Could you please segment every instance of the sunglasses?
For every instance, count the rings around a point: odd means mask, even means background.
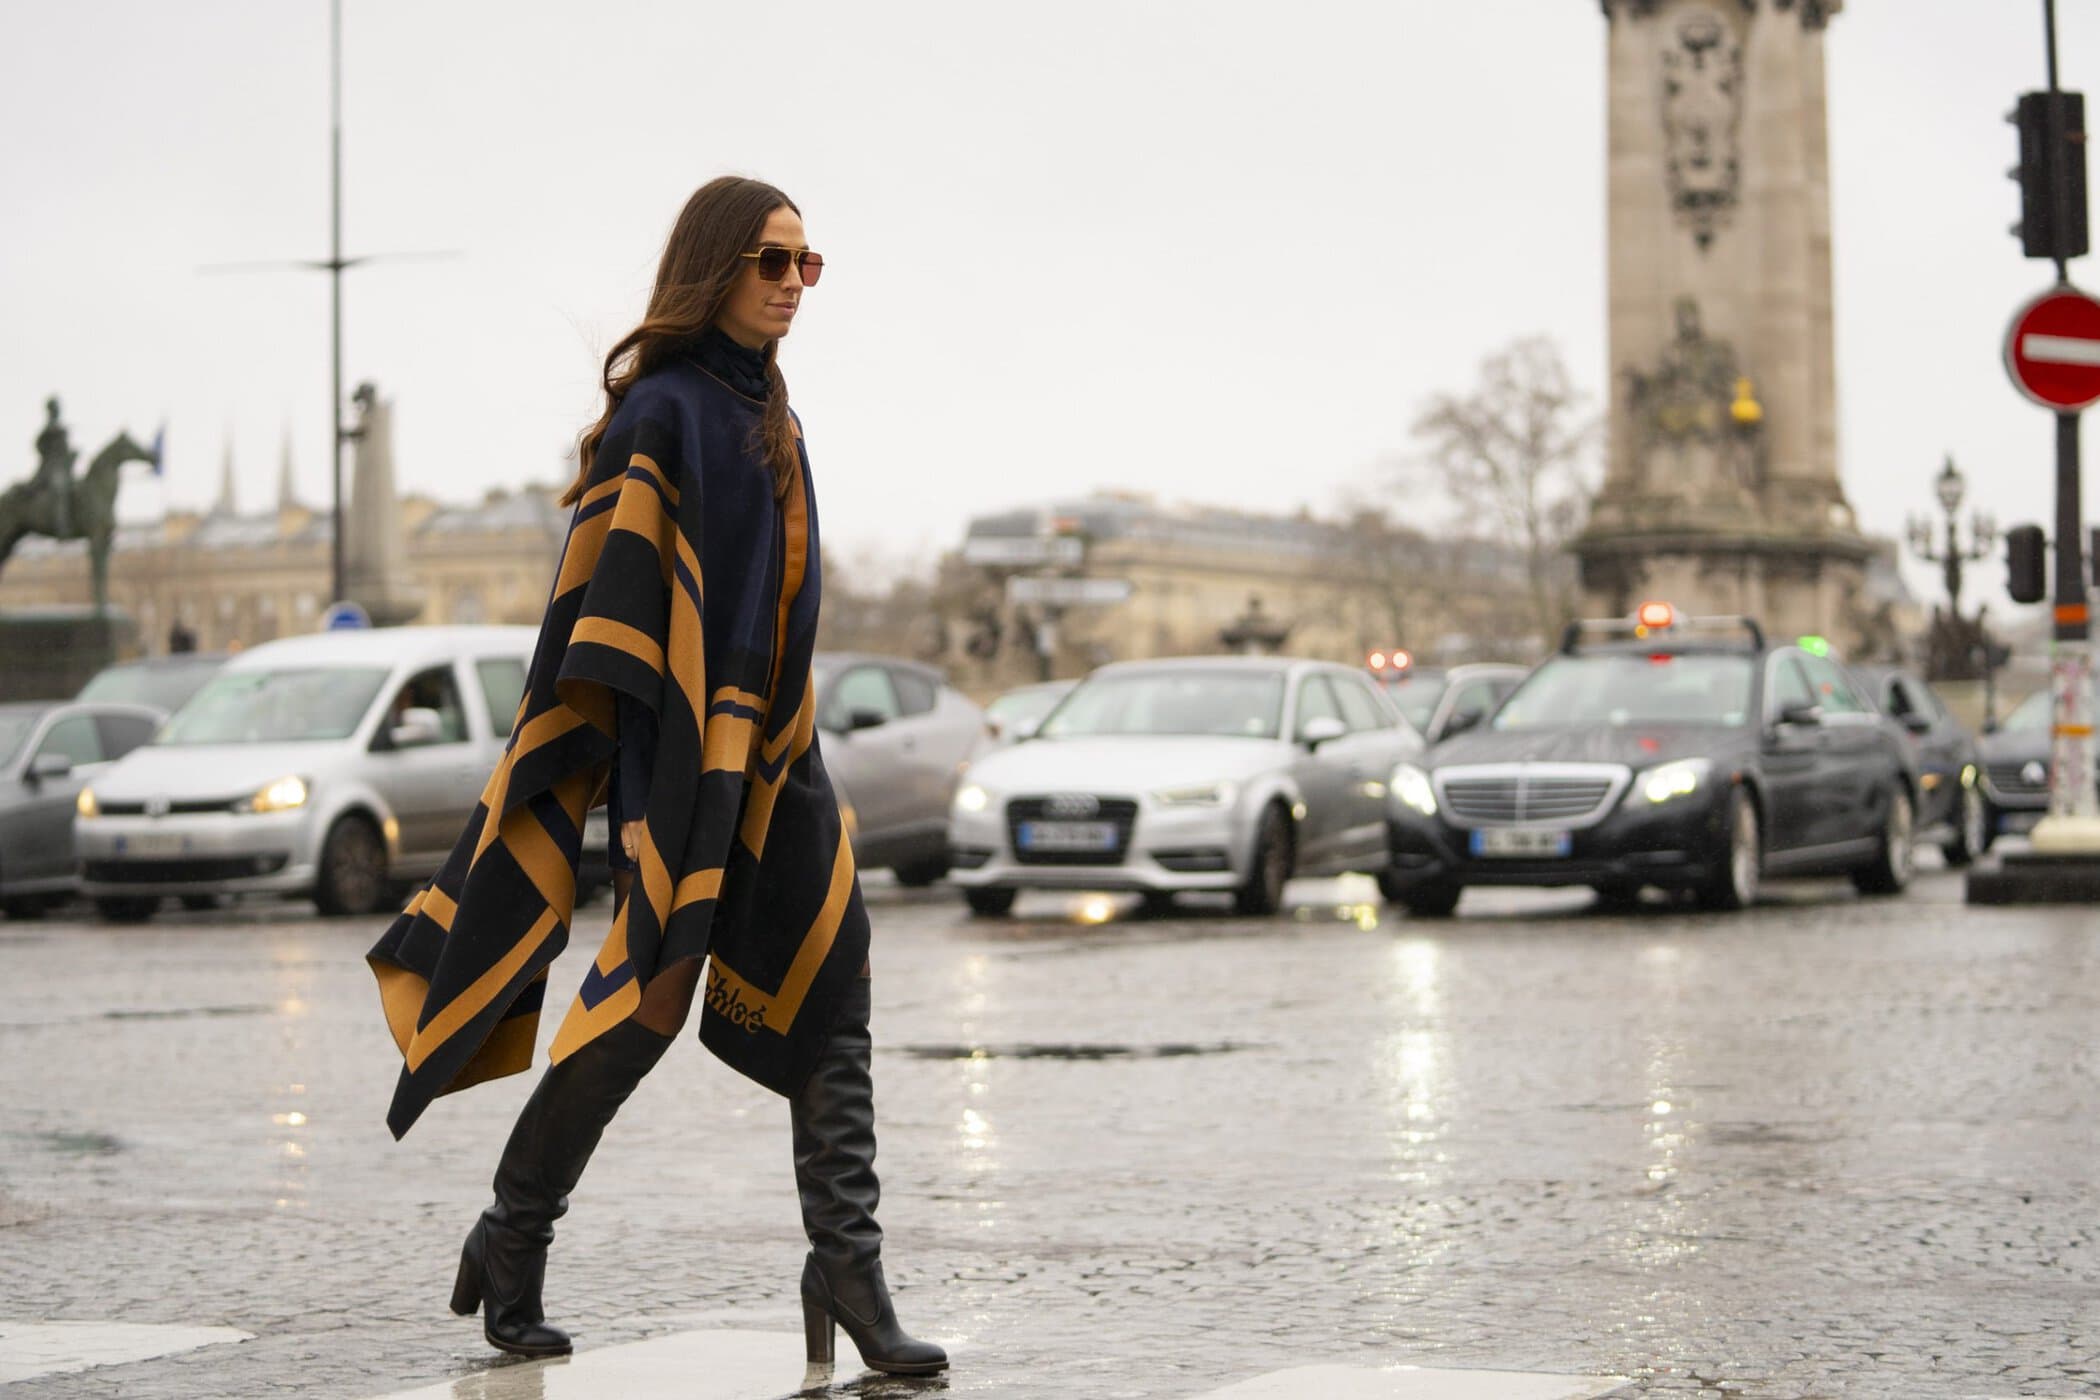
[[[820,278],[824,262],[821,255],[806,249],[793,249],[776,246],[768,246],[756,251],[748,251],[738,254],[742,258],[756,260],[758,275],[765,282],[779,282],[784,279],[791,264],[798,269],[803,286],[814,286]]]

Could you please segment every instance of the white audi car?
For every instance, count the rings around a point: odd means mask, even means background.
[[[1095,671],[1056,706],[1031,737],[980,757],[965,773],[949,815],[951,877],[980,915],[1004,914],[1024,887],[1138,891],[1157,910],[1182,892],[1228,892],[1244,914],[1274,913],[1290,876],[1383,871],[1387,860],[1383,804],[1386,777],[1398,762],[1421,752],[1422,740],[1374,685],[1356,668],[1291,658],[1203,657],[1113,664]]]

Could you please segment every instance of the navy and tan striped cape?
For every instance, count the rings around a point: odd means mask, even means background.
[[[810,666],[820,597],[818,530],[807,460],[782,499],[751,436],[761,408],[696,367],[679,364],[637,382],[611,421],[572,521],[511,740],[454,852],[368,954],[404,1064],[387,1121],[398,1138],[437,1095],[531,1067],[548,967],[568,941],[585,812],[603,798],[615,745],[616,692],[626,692],[657,712],[660,732],[633,895],[623,904],[552,1044],[556,1062],[633,1013],[649,978],[681,959],[708,958],[700,1039],[733,1068],[783,1094],[802,1083],[867,952],[868,928],[851,851],[817,745]]]

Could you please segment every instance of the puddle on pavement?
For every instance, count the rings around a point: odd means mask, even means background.
[[[123,1143],[112,1135],[99,1132],[44,1131],[28,1135],[33,1142],[62,1156],[73,1157],[98,1157],[115,1155],[123,1150]]]
[[[907,1045],[896,1047],[901,1053],[921,1060],[1040,1059],[1085,1062],[1120,1060],[1178,1058],[1227,1054],[1262,1048],[1254,1043],[1229,1042],[1171,1042],[1147,1045],[1081,1043],[1018,1043],[999,1045]]]
[[[125,1021],[135,1020],[154,1021],[263,1015],[269,1015],[275,1008],[267,1004],[246,1004],[239,1005],[154,1009],[121,1009],[102,1012],[102,1019]]]

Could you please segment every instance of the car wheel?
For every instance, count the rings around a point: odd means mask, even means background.
[[[1453,882],[1439,881],[1434,883],[1417,885],[1402,896],[1399,902],[1412,917],[1430,919],[1449,918],[1454,914],[1463,892],[1463,886]]]
[[[368,915],[378,908],[386,888],[384,847],[377,829],[365,817],[353,815],[340,818],[329,831],[322,848],[314,901],[322,914],[332,916]]]
[[[116,923],[142,923],[152,918],[159,908],[160,898],[151,896],[113,896],[94,899],[95,909],[104,920]]]
[[[1381,897],[1388,903],[1397,904],[1404,903],[1409,893],[1415,886],[1415,882],[1403,880],[1399,873],[1389,868],[1379,872],[1376,878]]]
[[[1910,882],[1913,858],[1914,810],[1907,788],[1899,786],[1891,791],[1878,847],[1874,859],[1852,872],[1853,883],[1863,893],[1881,895],[1900,893]]]
[[[1955,835],[1941,846],[1947,865],[1958,867],[1969,865],[1989,847],[1987,831],[1990,819],[1986,800],[1972,781],[1962,787],[1957,803],[1954,823]]]
[[[217,896],[208,894],[191,894],[179,896],[179,903],[183,909],[198,912],[214,910],[220,907],[220,901]]]
[[[1699,902],[1706,908],[1722,911],[1740,910],[1755,903],[1761,881],[1762,857],[1761,826],[1756,805],[1744,788],[1736,787],[1731,791],[1724,820],[1725,840],[1721,867],[1697,891]]]
[[[1281,807],[1273,804],[1264,810],[1254,845],[1248,878],[1235,890],[1235,908],[1240,915],[1267,916],[1275,914],[1281,907],[1284,887],[1290,875],[1293,860],[1292,839],[1287,817]]]
[[[899,885],[909,888],[921,888],[932,885],[947,875],[951,865],[945,856],[937,856],[906,863],[893,867],[893,876]]]
[[[23,897],[0,901],[0,910],[9,920],[30,920],[42,918],[50,906],[44,900],[34,897]]]
[[[1139,910],[1140,916],[1146,918],[1165,918],[1172,917],[1176,911],[1175,897],[1171,891],[1147,891],[1141,894]]]
[[[1012,888],[998,887],[967,888],[964,893],[968,905],[973,914],[982,917],[1000,917],[1010,913],[1016,900],[1018,891]]]

